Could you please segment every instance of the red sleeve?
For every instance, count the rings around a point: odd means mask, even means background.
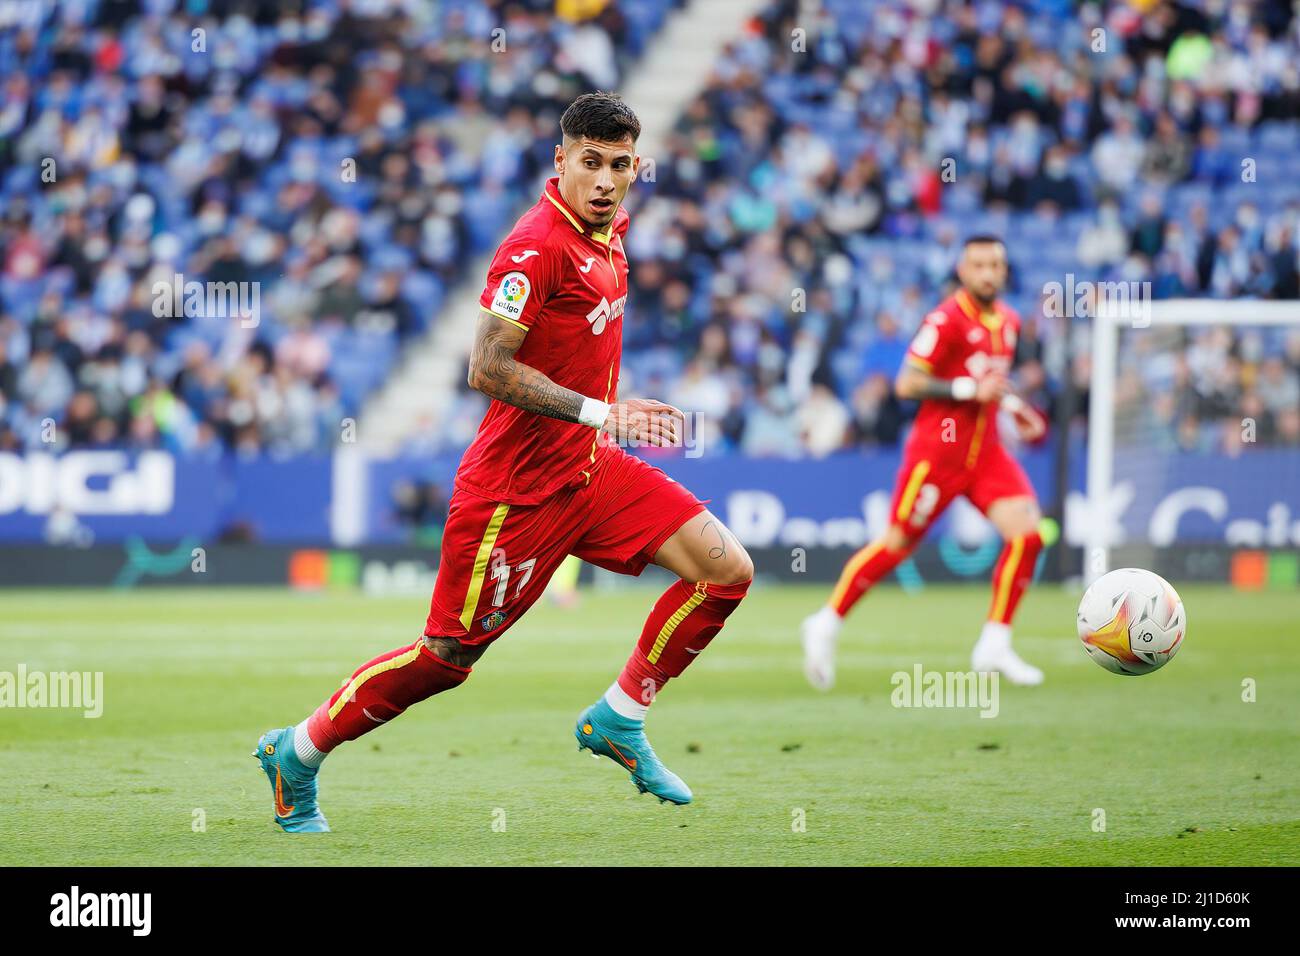
[[[946,367],[946,360],[951,348],[953,322],[942,310],[934,310],[926,316],[908,348],[904,361],[930,374],[943,374]]]
[[[551,254],[537,237],[512,233],[498,248],[487,274],[485,286],[480,297],[481,308],[527,331],[536,321],[545,302],[556,290],[557,282]]]

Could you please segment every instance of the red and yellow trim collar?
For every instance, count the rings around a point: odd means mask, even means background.
[[[965,289],[961,288],[956,293],[954,297],[958,306],[969,319],[979,322],[992,331],[1000,329],[1004,320],[996,301],[989,310],[982,310]]]

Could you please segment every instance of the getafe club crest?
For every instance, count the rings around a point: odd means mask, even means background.
[[[484,631],[490,631],[501,625],[504,621],[506,617],[504,610],[499,609],[490,613],[482,619],[481,624]]]

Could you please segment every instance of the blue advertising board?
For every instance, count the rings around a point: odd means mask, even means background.
[[[398,505],[399,488],[424,485],[437,503],[450,494],[458,455],[368,460],[351,450],[347,469],[338,467],[341,458],[187,460],[162,452],[72,451],[61,455],[0,453],[0,543],[113,543],[133,538],[161,542],[185,539],[355,545],[401,543],[419,534]],[[1118,459],[1113,494],[1094,509],[1083,498],[1085,458],[1080,447],[1072,454],[1065,531],[1066,541],[1079,542],[1084,527],[1104,521],[1115,543],[1143,541],[1156,545],[1207,543],[1280,548],[1300,546],[1300,449],[1260,448],[1235,457],[1207,453],[1162,455],[1155,463]],[[872,450],[806,460],[755,459],[725,455],[646,454],[648,459],[709,503],[749,547],[857,546],[884,527],[899,457],[898,450]],[[1039,447],[1019,457],[1044,502],[1055,500],[1053,450]],[[956,539],[980,540],[982,524],[970,509],[958,507],[945,517],[943,527]]]

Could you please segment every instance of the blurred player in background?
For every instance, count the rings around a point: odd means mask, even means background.
[[[1035,441],[1045,433],[1046,420],[1010,390],[1009,378],[1020,325],[1019,316],[998,298],[1008,274],[1006,250],[1000,238],[976,235],[965,242],[958,265],[959,290],[927,315],[912,342],[894,385],[899,397],[922,403],[905,447],[892,501],[889,527],[882,536],[857,552],[847,563],[826,605],[803,622],[805,673],[812,686],[825,691],[833,687],[836,644],[842,621],[859,599],[906,558],[956,496],[965,495],[988,519],[1006,542],[992,574],[993,595],[988,617],[972,654],[973,670],[999,672],[1016,684],[1041,684],[1043,672],[1022,660],[1011,647],[1011,621],[1032,576],[1043,544],[1038,528],[1041,516],[1035,493],[1022,468],[1000,443],[996,419],[1000,407],[1013,414],[1020,437]]]
[[[570,609],[576,608],[580,600],[580,595],[578,586],[582,561],[571,555],[564,559],[553,575],[545,593],[555,606]]]
[[[604,695],[579,716],[575,730],[579,748],[610,757],[629,771],[636,788],[678,805],[691,801],[691,790],[659,761],[642,729],[649,704],[668,680],[679,675],[715,636],[748,590],[754,567],[738,540],[693,495],[661,471],[622,450],[620,442],[678,445],[684,424],[680,410],[654,400],[617,400],[628,270],[622,239],[630,220],[621,203],[638,172],[639,120],[616,95],[592,92],[576,99],[560,118],[564,141],[555,148],[557,174],[499,247],[488,273],[469,370],[469,384],[493,399],[457,471],[430,610],[422,639],[369,661],[298,726],[269,731],[259,740],[257,755],[273,787],[276,822],[287,831],[328,830],[317,803],[316,772],[329,751],[401,715],[409,706],[464,682],[482,653],[529,609],[569,554],[618,573],[638,575],[651,561],[680,577],[657,601],[623,670]]]

